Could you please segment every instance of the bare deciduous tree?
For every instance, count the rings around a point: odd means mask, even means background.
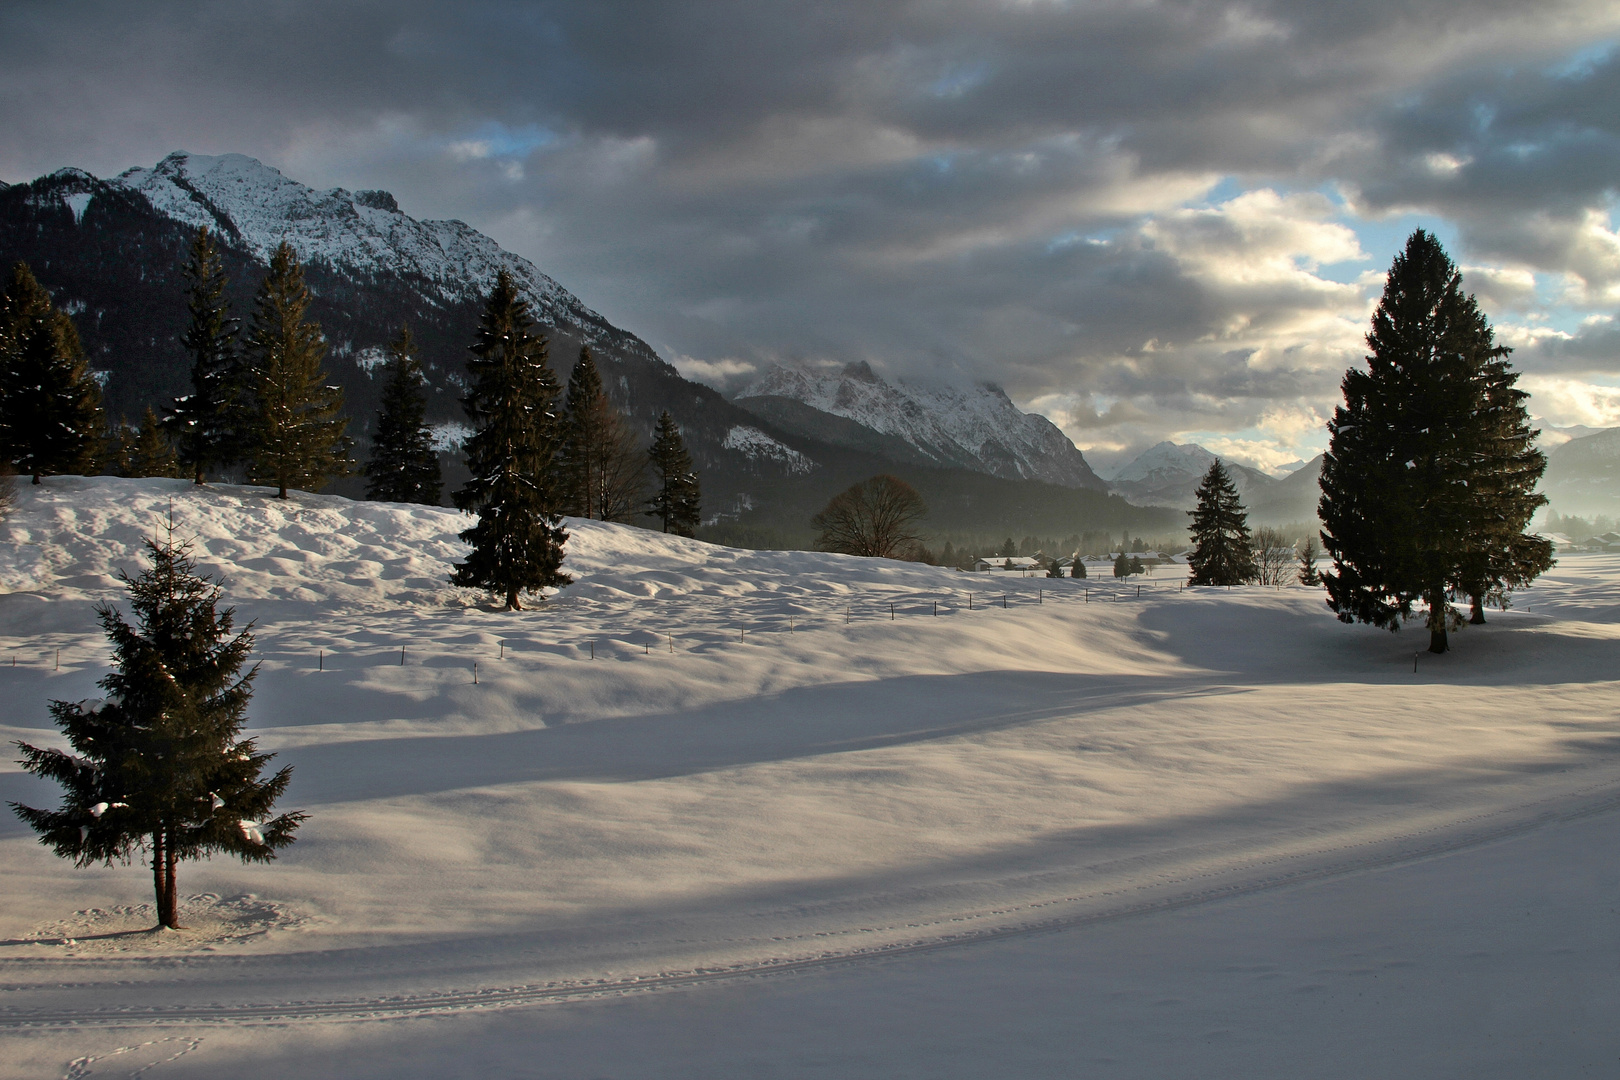
[[[911,486],[893,476],[885,474],[873,477],[855,485],[834,497],[810,522],[819,533],[818,546],[823,550],[870,557],[906,558],[922,539],[915,526],[928,512],[923,500]]]
[[[1279,528],[1263,526],[1253,530],[1252,537],[1259,584],[1274,586],[1284,584],[1297,559],[1293,540],[1285,535]]]

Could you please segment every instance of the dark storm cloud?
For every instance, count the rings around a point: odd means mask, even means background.
[[[699,371],[731,377],[773,359],[870,359],[889,373],[990,378],[1122,444],[1180,430],[1232,430],[1330,405],[1340,372],[1360,354],[1359,324],[1376,286],[1325,280],[1317,266],[1380,270],[1393,251],[1358,251],[1334,204],[1310,192],[1343,184],[1363,213],[1416,209],[1455,221],[1467,245],[1458,261],[1504,259],[1575,278],[1598,301],[1620,280],[1606,216],[1616,177],[1617,62],[1592,43],[1620,28],[1611,4],[1590,2],[1066,3],[473,3],[9,3],[0,14],[0,176],[15,181],[70,163],[105,175],[178,149],[248,152],[311,184],[392,188],[417,216],[461,216],[531,258],[608,315]],[[1518,277],[1477,278],[1511,303],[1534,302]],[[1300,194],[1234,199],[1244,187]]]

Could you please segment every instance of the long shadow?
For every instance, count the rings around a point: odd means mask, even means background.
[[[212,1001],[240,994],[256,1000],[360,993],[365,983],[407,993],[411,984],[450,985],[466,980],[536,977],[560,958],[613,953],[613,967],[633,965],[641,943],[657,939],[660,925],[734,937],[738,918],[770,912],[804,918],[812,930],[827,918],[852,930],[921,903],[938,915],[1008,904],[1005,885],[1037,896],[1052,889],[1082,891],[1111,874],[1138,872],[1150,881],[1185,863],[1184,856],[1240,857],[1275,839],[1311,837],[1331,850],[1337,825],[1384,812],[1398,818],[1409,810],[1454,805],[1464,814],[1495,789],[1546,774],[1580,769],[1608,785],[1562,804],[1507,814],[1501,824],[1508,830],[1620,809],[1620,741],[1595,751],[1572,740],[1564,753],[1525,763],[1466,762],[1449,769],[1403,770],[1389,775],[1299,784],[1270,798],[1225,804],[1200,812],[1059,830],[961,857],[936,859],[854,873],[834,873],[755,888],[722,888],[644,910],[633,906],[548,917],[528,927],[489,933],[462,933],[369,946],[250,957],[186,956],[187,981],[162,992]],[[147,993],[135,982],[126,988],[101,983],[96,1005]],[[1368,847],[1371,858],[1414,850],[1411,837]],[[808,938],[778,946],[785,954],[819,950],[823,945]],[[1285,881],[1289,866],[1275,863],[1265,876]],[[106,958],[110,971],[143,959]],[[1493,826],[1475,824],[1481,839],[1490,839]],[[1611,850],[1592,857],[1615,860]],[[1045,917],[1031,908],[1029,921]]]
[[[1221,603],[1221,595],[1213,592],[1207,602],[1143,606],[1138,619],[1142,630],[1153,635],[1153,646],[1174,660],[1247,685],[1337,682],[1411,686],[1551,686],[1620,679],[1620,642],[1560,632],[1558,621],[1519,613],[1493,614],[1485,627],[1466,627],[1450,635],[1451,652],[1438,656],[1427,653],[1428,633],[1419,622],[1394,633],[1369,626],[1340,624],[1325,608]]]
[[[804,688],[687,711],[597,720],[509,733],[376,740],[304,746],[284,756],[296,766],[287,800],[329,803],[448,791],[477,786],[547,780],[622,782],[677,777],[748,765],[914,743],[1007,728],[1059,716],[1143,704],[1194,692],[1156,679],[1019,672],[992,672],[949,676],[913,676]]]

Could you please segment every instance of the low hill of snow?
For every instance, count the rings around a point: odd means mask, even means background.
[[[0,1053],[42,1077],[114,1053],[134,1071],[187,1052],[192,1074],[385,1076],[507,1075],[564,1045],[580,1067],[607,1051],[672,1060],[671,1076],[745,1074],[748,1062],[691,1049],[690,1029],[777,1032],[791,1072],[833,1075],[806,1056],[840,1001],[903,1013],[905,1036],[870,1039],[848,1075],[909,1075],[918,1052],[965,1026],[997,1037],[967,1041],[937,1076],[1031,1075],[1090,1051],[1091,1021],[1041,1023],[1039,1049],[1026,1048],[1027,1017],[1096,997],[1124,1031],[1169,1033],[1216,1074],[1241,1074],[1255,1044],[1306,1063],[1366,999],[1369,964],[1387,975],[1355,1027],[1357,1045],[1404,1040],[1406,1058],[1449,1031],[1472,1047],[1481,999],[1585,1000],[1611,986],[1608,912],[1620,794],[1611,660],[1620,636],[1620,556],[1568,556],[1511,610],[1458,633],[1449,656],[1415,655],[1425,638],[1338,624],[1315,588],[1184,589],[1178,576],[1076,581],[984,574],[819,553],[738,551],[619,525],[572,521],[567,564],[575,583],[520,613],[444,584],[468,519],[452,511],[171,481],[60,477],[20,487],[18,508],[0,524],[0,739],[61,746],[46,704],[95,696],[109,659],[93,605],[125,602],[117,570],[140,570],[139,542],[172,520],[257,638],[250,732],[295,771],[282,807],[311,813],[296,843],[272,864],[183,863],[189,931],[140,933],[151,878],[140,866],[80,869],[54,857],[11,815],[0,820],[0,938],[6,974]],[[1516,1045],[1572,1047],[1566,1006],[1505,1015]],[[0,800],[53,806],[60,792],[0,759]],[[633,1013],[686,1034],[618,1048],[619,1023]],[[969,985],[973,1015],[918,1016],[915,1005]],[[334,1020],[430,1015],[434,1024],[329,1024]],[[1248,1033],[1232,1045],[1206,1037],[1213,1022]],[[301,1053],[323,1057],[323,1070],[282,1064]],[[1180,1075],[1189,1069],[1143,1067],[1120,1076]]]

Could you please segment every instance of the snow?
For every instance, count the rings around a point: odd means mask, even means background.
[[[68,206],[73,215],[75,224],[80,223],[87,208],[94,196],[88,191],[64,195],[63,200]]]
[[[493,240],[460,221],[418,221],[403,213],[385,192],[350,192],[340,187],[320,192],[282,175],[278,170],[238,153],[213,156],[174,152],[152,168],[132,168],[111,182],[143,196],[157,211],[193,228],[206,225],[266,262],[279,243],[287,240],[305,263],[323,263],[361,281],[375,274],[390,273],[421,281],[425,296],[449,303],[484,297],[502,268],[511,273],[542,324],[568,324],[590,344],[599,344],[605,322],[563,287],[523,258],[502,250]]]
[[[123,600],[117,569],[139,570],[138,544],[170,512],[258,639],[250,734],[295,772],[281,808],[311,812],[296,844],[268,866],[221,859],[180,869],[198,929],[155,936],[135,933],[151,884],[141,867],[77,869],[49,855],[15,818],[0,824],[0,1074],[298,1077],[601,1076],[1603,1076],[1620,1054],[1613,905],[1620,892],[1620,777],[1613,656],[1620,629],[1620,556],[1570,555],[1509,611],[1457,634],[1451,655],[1429,657],[1420,628],[1394,635],[1335,622],[1315,589],[1182,590],[1174,576],[1124,582],[977,575],[820,553],[737,551],[625,526],[570,520],[569,589],[520,614],[443,584],[467,519],[453,511],[179,481],[59,478],[26,487],[0,534],[0,660],[9,703],[0,737],[59,746],[45,702],[86,698],[108,668],[93,606]],[[50,804],[57,789],[0,764],[0,798]]]
[[[797,451],[783,444],[761,431],[750,426],[740,425],[731,428],[722,442],[723,448],[738,451],[751,460],[769,459],[784,463],[791,474],[805,474],[817,467],[814,461]]]
[[[864,363],[849,365],[837,372],[775,366],[737,396],[784,396],[901,439],[941,464],[966,465],[1010,478],[1031,478],[1074,487],[1101,486],[1080,452],[1046,417],[1021,412],[998,386],[987,384],[959,387],[906,382],[891,385]]]

